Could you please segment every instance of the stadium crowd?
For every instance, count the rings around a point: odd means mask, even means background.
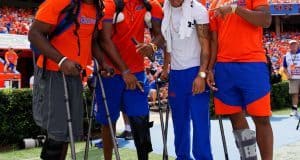
[[[268,53],[267,53],[272,63],[272,70],[275,72],[279,71],[279,70],[282,65],[282,59],[285,54],[289,51],[289,40],[293,39],[299,41],[300,39],[300,33],[298,32],[284,32],[279,35],[281,36],[278,36],[274,33],[276,32],[266,32],[264,36],[264,41],[265,47]]]
[[[27,35],[28,33],[29,27],[32,22],[33,18],[33,10],[31,9],[26,9],[14,8],[2,7],[4,8],[0,8],[0,33],[19,34],[23,35]]]

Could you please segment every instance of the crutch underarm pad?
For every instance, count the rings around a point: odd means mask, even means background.
[[[64,146],[68,144],[67,142],[57,141],[50,139],[47,138],[45,142],[44,143],[41,154],[40,158],[44,160],[57,160],[61,159],[63,152],[63,150]]]
[[[140,160],[147,160],[148,158],[148,153],[152,151],[152,147],[150,133],[150,129],[153,125],[153,122],[149,122],[149,115],[145,116],[135,116],[129,117],[130,122],[133,135],[135,144],[137,150],[138,158]]]
[[[252,130],[248,129],[243,129],[241,130],[235,130],[233,131],[236,142],[237,147],[239,150],[241,158],[241,160],[257,160],[256,145],[256,132]]]

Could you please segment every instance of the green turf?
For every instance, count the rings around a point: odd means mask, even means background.
[[[40,160],[39,156],[41,151],[41,148],[35,148],[31,149],[27,149],[15,151],[13,150],[8,152],[4,152],[0,153],[0,160]],[[120,150],[119,148],[121,159],[124,160],[137,160],[136,151],[134,150],[122,148]],[[93,146],[90,150],[89,155],[89,160],[100,160],[104,159],[103,156],[103,152],[97,148]],[[83,160],[85,145],[84,141],[76,144],[76,148],[77,158],[79,160]],[[149,159],[152,160],[161,160],[162,156],[158,154],[151,153]],[[71,159],[70,156],[70,150],[68,154],[67,160]],[[172,157],[168,159],[175,160]]]
[[[287,107],[284,108],[279,110],[273,110],[272,113],[274,115],[289,115],[291,111],[291,109]]]

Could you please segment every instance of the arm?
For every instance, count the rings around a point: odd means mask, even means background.
[[[8,65],[9,63],[9,61],[7,55],[8,52],[6,52],[5,55],[5,60]]]
[[[129,69],[128,68],[128,67],[121,57],[115,45],[112,40],[113,32],[113,26],[111,22],[105,22],[104,21],[102,30],[99,31],[99,35],[98,42],[99,43],[101,48],[112,62],[117,69],[122,73],[122,77],[124,81],[126,84],[126,88],[129,89],[134,90],[137,86],[143,93],[144,91],[141,85],[138,81],[136,77],[132,74],[131,74]]]
[[[92,50],[92,52],[93,50],[92,55],[97,61],[100,66],[99,65],[99,70],[102,75],[107,76],[112,76],[114,74],[114,70],[106,63],[105,62],[104,57],[104,53],[102,49],[101,49],[99,44],[98,43],[97,39],[99,35],[97,30],[96,33],[97,31],[96,36],[97,34],[96,38],[93,38],[92,45],[93,46]]]
[[[209,62],[210,57],[209,50],[209,40],[210,42],[209,28],[208,24],[197,24],[196,27],[198,39],[201,47],[201,51],[200,56],[201,57],[199,73],[200,75],[200,72],[206,72]],[[205,78],[201,77],[198,75],[197,75],[193,82],[192,91],[193,94],[197,94],[201,93],[205,91]]]
[[[210,50],[211,54],[210,61],[208,66],[207,77],[206,81],[208,85],[211,89],[211,90],[216,91],[217,91],[217,89],[215,85],[214,74],[214,66],[217,58],[218,42],[217,32],[216,31],[212,31],[211,34],[211,41],[210,45],[211,43]]]
[[[168,79],[169,65],[171,61],[170,52],[169,54],[166,50],[166,47],[164,47],[164,61],[163,68],[162,72],[161,77],[163,80],[167,80]]]
[[[286,60],[286,56],[284,56],[283,61],[283,71],[285,75],[286,75],[288,79],[290,79],[290,75],[287,69],[288,66]]]
[[[28,34],[28,38],[31,43],[39,50],[40,50],[43,55],[57,63],[63,58],[63,55],[62,55],[51,45],[49,41],[46,37],[46,35],[50,34],[51,31],[53,27],[51,24],[49,24],[36,20],[35,20],[31,26],[31,27]]]
[[[164,40],[163,36],[161,32],[161,21],[156,20],[152,20],[152,27],[151,34],[153,38],[151,43],[148,44],[144,43],[140,43],[136,46],[137,48],[137,52],[141,53],[144,56],[151,57],[154,53],[155,51],[153,47],[159,48],[157,47],[163,48]]]
[[[272,17],[271,16],[269,6],[259,6],[257,7],[253,10],[251,10],[241,7],[238,6],[236,9],[235,13],[250,23],[256,26],[264,27],[266,28],[270,26],[271,24]]]
[[[210,45],[211,45],[210,51],[211,55],[210,60],[208,67],[208,71],[210,72],[213,71],[217,56],[218,44],[217,32],[216,31],[212,31],[214,32],[211,32],[211,41]]]
[[[152,21],[152,33],[151,31],[152,37],[155,37],[152,39],[152,43],[156,45],[161,48],[165,47],[163,45],[165,41],[164,40],[161,30],[161,21],[153,20]]]
[[[200,71],[202,72],[206,72],[209,64],[210,54],[210,42],[209,25],[207,24],[197,24],[196,29],[197,29],[197,33],[199,41],[201,48],[201,54]]]
[[[287,68],[284,67],[283,70],[284,74],[286,75],[289,80],[290,78],[290,74],[288,72]]]
[[[104,21],[102,30],[99,31],[98,42],[98,43],[105,53],[110,59],[116,68],[122,73],[128,70],[128,68],[126,64],[122,59],[115,45],[112,40],[113,32],[113,26],[111,22],[105,22]]]
[[[99,35],[98,33],[95,34],[97,35],[96,38],[93,38],[92,43],[92,56],[97,60],[99,64],[102,64],[104,62],[104,58],[103,56],[104,54],[99,45],[97,39]],[[98,32],[97,30],[96,32]]]
[[[45,23],[37,20],[35,20],[32,25],[29,31],[28,38],[31,43],[39,50],[40,50],[43,55],[52,60],[58,64],[63,57],[64,57],[59,51],[54,48],[46,37],[51,31],[53,26],[50,24]],[[61,64],[60,69],[64,74],[76,76],[80,74],[80,72],[81,68],[79,64],[73,61],[67,59]]]
[[[265,27],[266,28],[270,26],[272,18],[270,13],[269,6],[265,5],[262,5],[258,6],[252,10],[238,6],[237,6],[235,10],[234,9],[233,5],[226,5],[221,7],[213,9],[211,9],[215,11],[215,16],[219,16],[220,14],[223,18],[228,14],[234,14],[234,13],[238,15],[245,20],[251,24],[255,26],[261,27]]]

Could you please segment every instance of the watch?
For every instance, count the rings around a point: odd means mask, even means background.
[[[199,71],[198,76],[202,78],[206,78],[206,72],[200,72]]]

